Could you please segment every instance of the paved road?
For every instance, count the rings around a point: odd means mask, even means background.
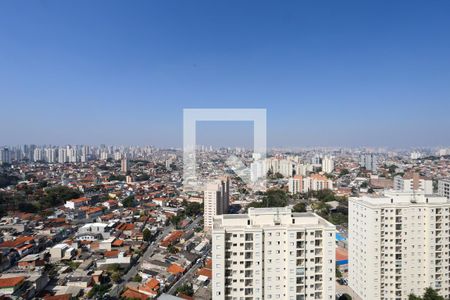
[[[153,243],[147,248],[143,255],[141,255],[137,261],[128,271],[122,278],[121,283],[114,285],[110,292],[111,297],[118,297],[127,283],[137,274],[144,260],[152,255],[155,250],[159,245],[159,242],[165,237],[172,231],[174,230],[173,225],[166,227],[162,233],[160,233]]]
[[[137,274],[140,269],[142,264],[148,257],[152,256],[154,252],[159,245],[160,241],[167,236],[170,232],[174,230],[174,227],[171,225],[164,229],[162,233],[160,233],[156,239],[139,258],[137,261],[128,271],[122,278],[121,284],[114,285],[109,294],[113,297],[118,298],[127,283]],[[202,219],[201,217],[195,219],[192,223],[187,226],[184,230],[188,230],[192,229],[197,226]],[[186,274],[190,272],[190,269]]]
[[[173,295],[176,293],[177,288],[183,285],[187,280],[191,279],[197,270],[201,267],[202,263],[203,262],[199,261],[190,268],[175,284],[171,287],[167,293]]]

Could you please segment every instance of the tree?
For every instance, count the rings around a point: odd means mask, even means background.
[[[203,209],[202,204],[194,202],[187,202],[186,200],[185,208],[185,212],[187,216],[192,216],[190,217],[196,216],[202,213]]]
[[[350,174],[349,170],[347,169],[343,169],[343,171],[342,169],[339,176],[341,177],[349,174]]]
[[[139,283],[142,281],[142,277],[138,274],[137,274],[133,277],[132,281],[136,282],[140,282]]]
[[[352,298],[351,296],[347,294],[345,294],[341,295],[338,299],[339,300],[351,300]]]
[[[410,294],[408,298],[410,300],[444,300],[444,297],[441,296],[437,293],[438,292],[430,287],[428,288],[427,288],[422,298],[413,294]]]
[[[168,252],[172,254],[176,254],[178,251],[178,249],[172,245],[169,245],[167,249]]]
[[[111,276],[111,280],[116,283],[120,282],[122,276],[120,272],[118,271],[116,271],[112,273]]]
[[[132,207],[134,207],[134,196],[129,196],[122,201],[123,206],[127,208]]]
[[[53,207],[61,205],[65,203],[65,201],[78,198],[81,196],[81,192],[77,190],[64,186],[57,186],[55,187],[49,188],[45,190],[45,196],[39,201],[42,205],[44,209],[45,208]]]
[[[147,228],[146,227],[143,231],[143,237],[144,241],[148,242],[150,241],[152,236],[151,231]]]
[[[275,190],[270,190],[265,193],[261,202],[254,202],[250,203],[247,207],[254,207],[258,208],[265,207],[283,207],[287,206],[288,202],[288,197],[286,192],[282,190],[278,189],[273,189]]]
[[[423,300],[444,300],[444,297],[441,296],[437,293],[438,292],[430,287],[428,288],[427,288],[423,297]]]
[[[294,212],[306,212],[306,204],[302,202],[295,204],[292,210]]]
[[[100,284],[102,285],[95,284],[92,288],[87,295],[89,297],[87,298],[92,298],[97,295],[100,300],[109,290],[110,286],[106,284]]]
[[[194,291],[191,285],[190,285],[184,284],[186,285],[183,285],[178,288],[177,289],[177,293],[180,293],[189,296],[193,296],[194,292]]]

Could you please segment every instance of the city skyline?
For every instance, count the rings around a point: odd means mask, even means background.
[[[81,144],[152,144],[165,147],[180,147],[182,143],[182,112],[184,108],[266,108],[268,121],[268,145],[274,147],[328,146],[382,146],[399,147],[448,146],[450,121],[446,115],[449,107],[450,23],[447,13],[450,7],[447,2],[437,2],[432,5],[416,1],[363,3],[355,2],[321,4],[293,2],[275,6],[262,2],[199,3],[192,5],[181,2],[138,2],[133,6],[114,1],[86,3],[75,6],[65,2],[5,2],[0,5],[0,33],[3,42],[0,48],[0,95],[3,114],[1,121],[0,144],[34,143]],[[213,139],[217,130],[228,131],[214,126],[212,130],[205,130],[205,138]],[[240,137],[233,132],[229,141]]]

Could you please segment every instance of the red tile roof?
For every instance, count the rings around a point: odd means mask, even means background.
[[[200,275],[208,277],[210,280],[212,277],[212,271],[209,269],[203,268],[197,271],[197,275],[201,276]]]
[[[0,244],[0,248],[14,248],[19,246],[27,242],[29,242],[33,240],[33,237],[29,236],[21,236],[23,237],[19,237],[14,240],[10,241],[6,241]]]
[[[119,250],[113,250],[109,251],[106,251],[104,255],[106,257],[111,258],[118,257],[119,253]]]
[[[45,295],[44,300],[69,300],[73,297],[72,296],[71,294],[63,294],[61,295],[50,296],[46,296]]]
[[[183,268],[177,264],[174,263],[172,264],[167,268],[167,272],[172,273],[170,274],[176,275],[184,272],[185,271],[184,268]]]
[[[25,279],[25,277],[24,276],[20,276],[18,277],[0,278],[0,288],[3,288],[14,287],[22,283]]]
[[[122,296],[127,299],[138,299],[145,300],[149,298],[150,297],[146,295],[137,291],[131,290],[132,289],[127,289],[123,294],[122,292]]]

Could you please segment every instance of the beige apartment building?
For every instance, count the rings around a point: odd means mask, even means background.
[[[204,192],[204,227],[205,231],[210,232],[212,229],[214,216],[224,214],[228,212],[229,202],[229,198],[230,180],[227,176],[226,178],[208,183]]]
[[[449,258],[450,202],[445,197],[427,195],[423,192],[388,191],[382,196],[374,197],[350,198],[349,203],[349,286],[363,299],[405,300],[412,293],[422,296],[426,287],[432,287],[447,299],[450,293]]]
[[[262,300],[269,299],[292,300],[317,299],[335,299],[335,226],[313,213],[292,213],[290,208],[250,208],[248,214],[234,215],[223,215],[215,217],[212,235],[213,283],[212,281],[213,299],[221,300],[242,299]]]

